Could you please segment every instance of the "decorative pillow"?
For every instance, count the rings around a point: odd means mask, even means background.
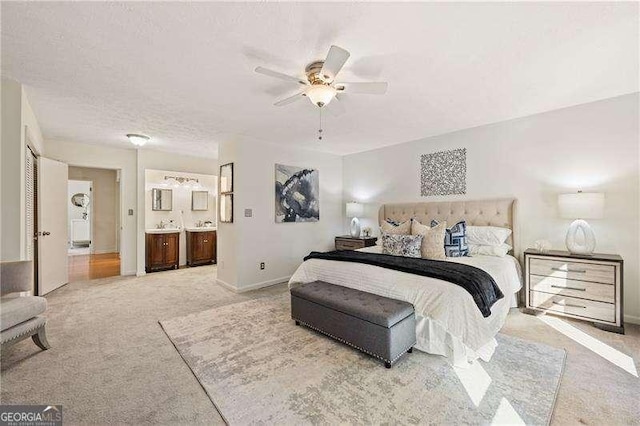
[[[423,236],[421,247],[421,257],[426,259],[445,260],[446,258],[443,242],[445,237],[446,227],[446,221],[434,227],[430,227],[422,224],[414,219],[412,223],[411,231],[412,235],[419,235]]]
[[[399,226],[401,222],[398,221],[387,217],[386,222],[394,226]]]
[[[411,220],[406,220],[408,221],[403,222],[396,226],[389,223],[387,221],[383,222],[380,228],[381,234],[402,235],[411,235]]]
[[[512,248],[510,245],[506,244],[498,245],[499,246],[491,245],[482,245],[468,244],[469,250],[470,255],[475,256],[480,255],[501,257],[505,257]]]
[[[419,235],[411,235],[383,234],[382,239],[382,253],[397,256],[417,258],[421,258],[421,246],[423,237]]]
[[[512,233],[512,229],[490,226],[468,226],[466,230],[468,244],[481,245],[486,245],[499,246],[505,243],[508,238]]]
[[[446,229],[446,232],[444,240],[444,249],[447,257],[458,257],[469,256],[469,251],[466,239],[466,223],[464,220],[457,223],[450,228]],[[431,226],[433,227],[439,224],[436,220],[431,220]]]

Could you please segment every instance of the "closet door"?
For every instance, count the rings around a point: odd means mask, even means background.
[[[68,231],[67,227],[68,217],[68,164],[45,158],[40,156],[39,163],[39,206],[38,211],[39,227],[38,243],[39,271],[38,275],[39,281],[39,294],[44,295],[68,282],[68,257],[67,250]]]

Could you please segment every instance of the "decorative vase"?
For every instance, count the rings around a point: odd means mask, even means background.
[[[590,255],[594,252],[596,245],[596,240],[594,232],[588,223],[584,220],[578,219],[571,224],[567,232],[565,243],[569,252],[573,254]],[[578,243],[577,238],[578,232],[582,232],[584,236],[584,244]]]

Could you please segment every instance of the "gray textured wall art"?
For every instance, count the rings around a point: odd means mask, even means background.
[[[429,154],[425,154],[421,156],[421,196],[443,195],[462,194],[466,194],[466,148],[437,152]]]
[[[318,170],[275,164],[275,220],[277,223],[288,222],[314,222],[319,221],[319,174]]]

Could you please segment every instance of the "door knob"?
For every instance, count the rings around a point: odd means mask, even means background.
[[[51,233],[47,231],[43,231],[42,234],[42,236],[47,236],[51,234]]]

